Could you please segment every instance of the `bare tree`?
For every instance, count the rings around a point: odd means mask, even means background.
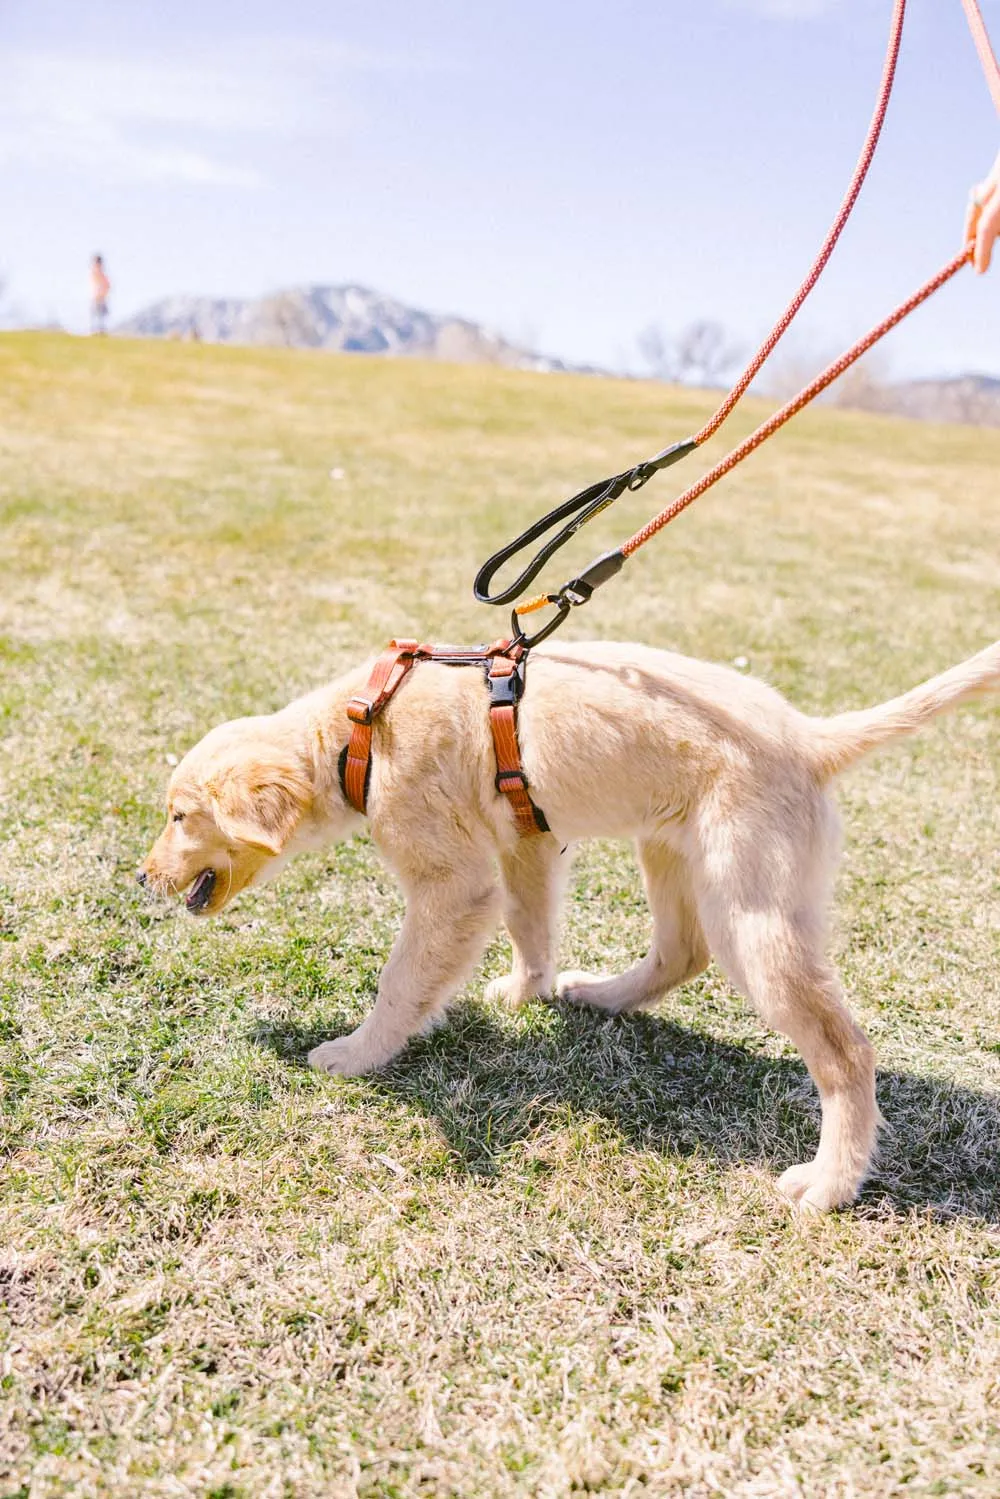
[[[1000,394],[995,388],[973,376],[967,376],[949,383],[948,398],[942,404],[949,413],[949,419],[962,423],[986,426],[1000,426]]]
[[[829,400],[831,404],[844,408],[871,411],[885,411],[893,409],[892,391],[889,387],[889,360],[881,349],[869,352],[853,365],[830,387]]]
[[[661,327],[651,323],[641,330],[637,338],[638,350],[643,361],[650,369],[654,378],[668,380],[674,378],[670,347]]]
[[[675,355],[681,380],[688,384],[717,385],[742,357],[742,350],[729,339],[724,329],[719,323],[709,320],[699,320],[687,326],[678,336],[675,343]]]
[[[813,380],[835,357],[833,353],[800,336],[793,330],[782,341],[766,362],[759,378],[759,389],[769,397],[783,401],[795,395]]]
[[[650,324],[639,334],[638,345],[641,356],[657,378],[695,385],[711,386],[720,384],[728,372],[738,364],[742,356],[741,348],[730,339],[722,325],[712,320],[703,319],[690,323],[671,339],[658,325]]]

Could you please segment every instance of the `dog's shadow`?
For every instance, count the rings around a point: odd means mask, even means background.
[[[657,1016],[610,1017],[565,1007],[533,1007],[524,1023],[500,1023],[483,1008],[469,1003],[456,1006],[438,1032],[411,1044],[392,1067],[363,1081],[374,1095],[403,1101],[434,1120],[462,1169],[481,1174],[496,1172],[509,1147],[561,1122],[604,1120],[632,1147],[674,1157],[703,1156],[724,1164],[758,1164],[775,1173],[815,1154],[820,1108],[805,1067],[794,1058],[772,1058]],[[905,1072],[880,1071],[877,1098],[886,1120],[876,1165],[861,1195],[861,1212],[892,1214],[921,1210],[943,1217],[965,1216],[1000,1224],[1000,1095]],[[337,1028],[314,1031],[289,1023],[256,1027],[252,1039],[294,1065],[305,1065],[306,1052]]]

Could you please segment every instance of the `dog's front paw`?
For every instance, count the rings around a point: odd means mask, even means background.
[[[857,1196],[857,1186],[845,1183],[835,1174],[818,1167],[817,1162],[813,1160],[789,1168],[782,1174],[777,1183],[780,1192],[803,1214],[824,1214],[836,1208],[850,1205]]]
[[[603,1002],[603,994],[611,988],[613,981],[604,976],[581,971],[570,970],[559,973],[555,990],[557,998],[572,1005],[606,1007]]]
[[[542,977],[522,976],[512,974],[492,980],[486,988],[485,997],[490,1002],[498,1001],[510,1008],[516,1009],[533,1000],[549,998],[552,991],[551,978],[547,986]]]
[[[318,1071],[341,1076],[360,1076],[372,1070],[378,1064],[366,1055],[366,1049],[363,1045],[359,1046],[353,1034],[322,1043],[309,1052],[307,1060],[310,1066]]]

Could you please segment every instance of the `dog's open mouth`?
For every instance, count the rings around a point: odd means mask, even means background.
[[[188,910],[194,912],[202,911],[209,902],[216,883],[216,874],[213,869],[207,868],[198,875],[186,896],[186,905]]]

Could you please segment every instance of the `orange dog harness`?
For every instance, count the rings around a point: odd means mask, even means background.
[[[454,666],[483,666],[490,693],[489,714],[497,767],[495,786],[507,799],[513,809],[519,834],[527,836],[550,830],[543,813],[532,801],[522,763],[517,733],[517,704],[524,690],[525,649],[519,641],[501,640],[487,646],[466,648],[428,645],[405,639],[392,641],[374,665],[363,696],[350,699],[346,711],[353,728],[339,762],[340,778],[344,796],[357,811],[365,813],[371,766],[373,720],[385,708],[411,669],[421,660]]]

